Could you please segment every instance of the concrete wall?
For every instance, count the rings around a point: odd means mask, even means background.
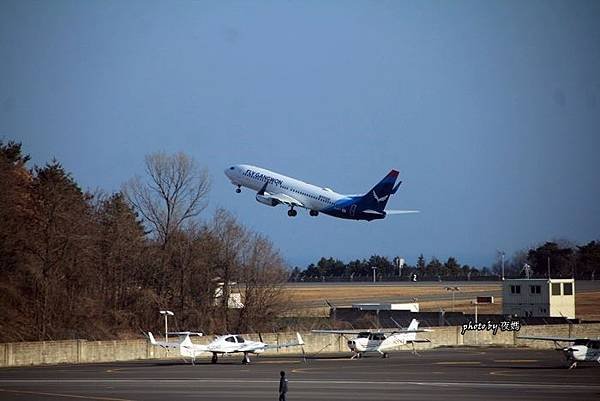
[[[47,364],[104,362],[147,359],[182,358],[176,351],[168,353],[161,348],[152,346],[144,339],[137,340],[97,341],[74,340],[66,341],[11,343],[0,344],[0,366],[21,366]],[[519,332],[499,331],[495,335],[490,331],[468,331],[462,336],[460,326],[432,328],[432,332],[418,333],[418,338],[429,338],[431,343],[418,343],[415,349],[427,349],[443,346],[524,346],[548,349],[554,348],[554,343],[547,341],[538,341],[518,339],[517,336],[529,335],[538,336],[589,337],[600,337],[600,324],[573,325],[522,326]],[[333,334],[302,333],[305,343],[304,347],[306,354],[312,356],[322,353],[348,353],[345,337]],[[296,333],[262,334],[263,342],[281,344],[296,341]],[[266,351],[264,355],[298,354],[300,350],[296,347]],[[212,340],[212,336],[193,338],[193,343],[206,344]],[[258,335],[250,334],[243,337],[252,340],[259,340]],[[409,345],[408,350],[413,349]]]

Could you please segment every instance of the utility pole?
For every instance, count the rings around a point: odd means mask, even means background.
[[[373,271],[373,283],[376,283],[376,273],[377,267],[373,266],[371,267]]]

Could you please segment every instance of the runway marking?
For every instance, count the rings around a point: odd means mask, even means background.
[[[283,360],[281,361],[263,361],[255,362],[255,364],[280,364],[297,363],[301,363],[301,361],[293,360]]]
[[[501,359],[497,360],[494,360],[494,362],[505,363],[530,363],[539,362],[539,360],[531,359]]]
[[[293,384],[334,384],[348,386],[354,385],[359,386],[369,385],[384,386],[389,385],[404,386],[408,385],[419,386],[471,387],[492,388],[513,388],[517,387],[535,389],[578,390],[589,390],[600,391],[600,385],[590,384],[560,384],[555,382],[545,383],[503,382],[499,383],[487,382],[459,382],[437,381],[376,381],[354,380],[292,380]],[[279,383],[279,380],[271,380],[261,379],[257,380],[220,378],[206,379],[198,379],[194,378],[186,379],[171,379],[141,378],[139,379],[16,379],[12,380],[0,379],[0,383],[8,384],[37,383],[56,383],[60,384],[71,383],[137,383],[142,382],[165,383],[203,383],[212,384],[216,383],[239,384],[268,384]],[[122,399],[55,394],[60,396],[115,401],[131,401]],[[16,390],[4,390],[0,391],[18,391]]]
[[[19,394],[44,395],[48,396],[57,397],[73,398],[82,399],[94,400],[111,401],[133,401],[129,399],[100,397],[67,394],[55,393],[40,392],[20,390],[16,390],[0,389],[0,392],[14,393]]]
[[[503,370],[499,371],[493,371],[489,372],[489,375],[506,376],[515,376],[515,374],[513,374],[513,372],[506,370]],[[520,373],[521,372],[517,372],[518,376]]]
[[[437,365],[479,365],[482,363],[478,361],[445,361],[443,362],[436,362]]]

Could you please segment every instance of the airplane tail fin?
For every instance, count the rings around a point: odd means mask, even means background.
[[[298,343],[299,345],[303,345],[305,344],[300,334],[300,333],[297,332],[297,337]]]
[[[399,173],[397,170],[391,170],[384,178],[367,193],[360,198],[359,203],[363,209],[368,209],[380,212],[383,212],[390,196],[396,193],[402,181],[399,181],[397,185],[396,183]]]
[[[419,325],[419,321],[413,318],[410,324],[407,329],[408,330],[417,330]],[[409,340],[415,340],[417,335],[416,331],[411,333],[408,333],[407,338]]]

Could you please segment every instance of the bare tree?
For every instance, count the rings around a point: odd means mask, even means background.
[[[262,235],[253,233],[250,237],[242,257],[239,280],[239,287],[244,296],[244,307],[240,310],[237,331],[242,332],[255,328],[267,328],[268,324],[273,322],[278,316],[289,308],[290,302],[289,296],[284,293],[283,289],[289,275],[285,263],[280,255],[273,247],[272,243]]]
[[[137,212],[141,215],[148,226],[157,236],[164,249],[174,232],[182,228],[186,221],[199,215],[206,206],[210,185],[208,173],[205,169],[198,168],[194,159],[181,152],[171,155],[161,152],[145,156],[145,169],[147,176],[145,180],[137,176],[124,185],[123,192],[128,200]]]
[[[240,259],[245,247],[247,246],[248,238],[247,230],[237,222],[235,218],[228,212],[220,208],[215,214],[209,233],[216,239],[217,248],[214,261],[215,265],[213,271],[219,275],[219,279],[224,283],[222,292],[221,303],[223,318],[223,332],[229,331],[228,301],[230,296],[229,289],[229,283],[238,278],[239,274]]]

